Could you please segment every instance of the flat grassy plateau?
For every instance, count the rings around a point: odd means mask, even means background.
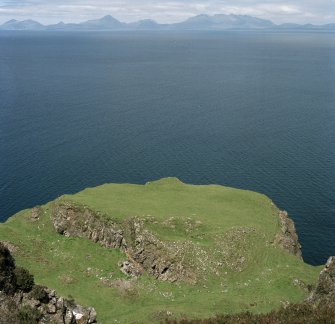
[[[172,318],[186,315],[190,318],[203,318],[222,313],[235,313],[243,311],[266,312],[278,308],[285,302],[302,302],[308,295],[308,285],[315,285],[321,267],[309,266],[273,243],[275,235],[280,229],[277,207],[265,196],[254,192],[213,185],[187,185],[174,178],[166,178],[143,185],[123,184],[109,184],[87,189],[74,195],[65,195],[52,202],[40,207],[39,220],[31,221],[31,210],[21,211],[0,226],[0,240],[13,244],[13,254],[18,265],[27,268],[35,277],[35,282],[56,290],[59,295],[74,297],[76,301],[84,306],[92,306],[97,310],[99,323],[149,323],[158,322],[167,316]],[[162,241],[192,246],[192,254],[188,253],[189,262],[199,274],[197,282],[164,282],[145,274],[137,278],[129,278],[119,270],[119,262],[127,260],[125,253],[118,249],[107,249],[87,239],[74,237],[68,237],[55,233],[51,219],[53,205],[65,201],[80,205],[117,222],[132,217],[142,219],[146,227]]]

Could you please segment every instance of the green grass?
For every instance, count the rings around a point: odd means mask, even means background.
[[[142,185],[122,184],[107,184],[94,188],[87,189],[77,194],[63,196],[58,200],[69,200],[75,203],[86,206],[104,216],[118,221],[135,216],[146,219],[146,226],[162,240],[181,242],[190,242],[196,247],[206,252],[213,262],[221,260],[223,251],[227,251],[226,258],[231,265],[224,264],[218,273],[209,272],[210,264],[206,265],[207,278],[195,284],[159,282],[146,274],[133,282],[131,290],[125,290],[114,284],[117,279],[128,280],[118,269],[118,262],[126,260],[126,256],[120,250],[108,250],[88,240],[79,238],[68,238],[57,234],[53,229],[50,215],[53,202],[43,206],[39,220],[34,222],[30,221],[30,210],[21,211],[0,226],[0,240],[10,242],[18,247],[14,254],[18,265],[26,267],[34,274],[36,282],[57,290],[59,295],[74,297],[79,304],[96,307],[99,323],[130,323],[134,322],[147,323],[157,322],[167,311],[176,316],[186,315],[190,318],[209,317],[219,313],[232,313],[249,310],[253,312],[266,312],[279,307],[283,301],[300,302],[306,298],[308,292],[300,286],[294,285],[295,278],[308,285],[316,282],[321,267],[312,267],[272,244],[275,234],[279,231],[278,210],[266,196],[253,192],[213,185],[203,186],[187,185],[174,178],[168,178]],[[245,260],[240,270],[236,271],[236,260],[243,256]]]

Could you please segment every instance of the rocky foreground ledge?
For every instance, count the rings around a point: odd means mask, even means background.
[[[335,308],[335,257],[333,256],[328,259],[328,260],[324,268],[320,273],[317,285],[315,289],[307,300],[308,303],[317,304],[327,305],[331,307]]]
[[[36,323],[45,324],[49,323],[60,324],[92,324],[97,323],[96,318],[96,313],[94,308],[85,308],[77,304],[73,300],[69,300],[57,296],[55,291],[39,285],[34,285],[33,280],[33,276],[25,269],[16,266],[13,258],[5,243],[0,242],[0,324],[19,324]],[[236,315],[218,316],[216,318],[210,319],[212,323],[245,323],[315,323],[316,319],[320,323],[333,323],[335,304],[335,257],[330,257],[325,267],[320,273],[316,287],[311,293],[305,302],[299,305],[287,305],[281,310],[262,315],[255,315],[244,313]],[[205,321],[191,320],[184,319],[171,321],[167,318],[165,323],[205,323]],[[301,315],[300,319],[297,317]]]
[[[15,262],[8,249],[4,244],[0,242],[0,324],[43,323],[68,324],[90,324],[97,323],[96,318],[96,313],[94,308],[85,308],[77,304],[72,300],[57,296],[55,291],[39,285],[34,285],[33,277],[26,269],[15,266]]]

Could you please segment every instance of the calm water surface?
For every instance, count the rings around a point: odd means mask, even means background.
[[[44,203],[64,193],[73,193],[89,186],[94,186],[107,182],[125,182],[140,183],[167,176],[175,176],[186,182],[200,184],[215,183],[258,191],[270,196],[280,208],[286,209],[295,221],[306,262],[314,264],[323,264],[329,255],[335,255],[335,34],[317,33],[154,33],[50,33],[0,32],[0,219],[4,220],[21,209]]]

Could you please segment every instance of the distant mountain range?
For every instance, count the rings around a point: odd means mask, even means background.
[[[188,19],[180,23],[166,24],[160,24],[153,20],[147,19],[131,23],[125,23],[120,21],[109,15],[103,17],[99,19],[91,20],[79,23],[65,23],[61,22],[51,25],[45,25],[33,20],[26,20],[20,21],[13,19],[6,22],[0,26],[0,30],[42,30],[79,31],[98,31],[141,30],[237,30],[260,29],[293,30],[335,30],[335,24],[317,25],[308,24],[302,25],[290,23],[275,25],[272,21],[257,18],[245,15],[233,15],[219,14],[211,16],[203,14]]]

